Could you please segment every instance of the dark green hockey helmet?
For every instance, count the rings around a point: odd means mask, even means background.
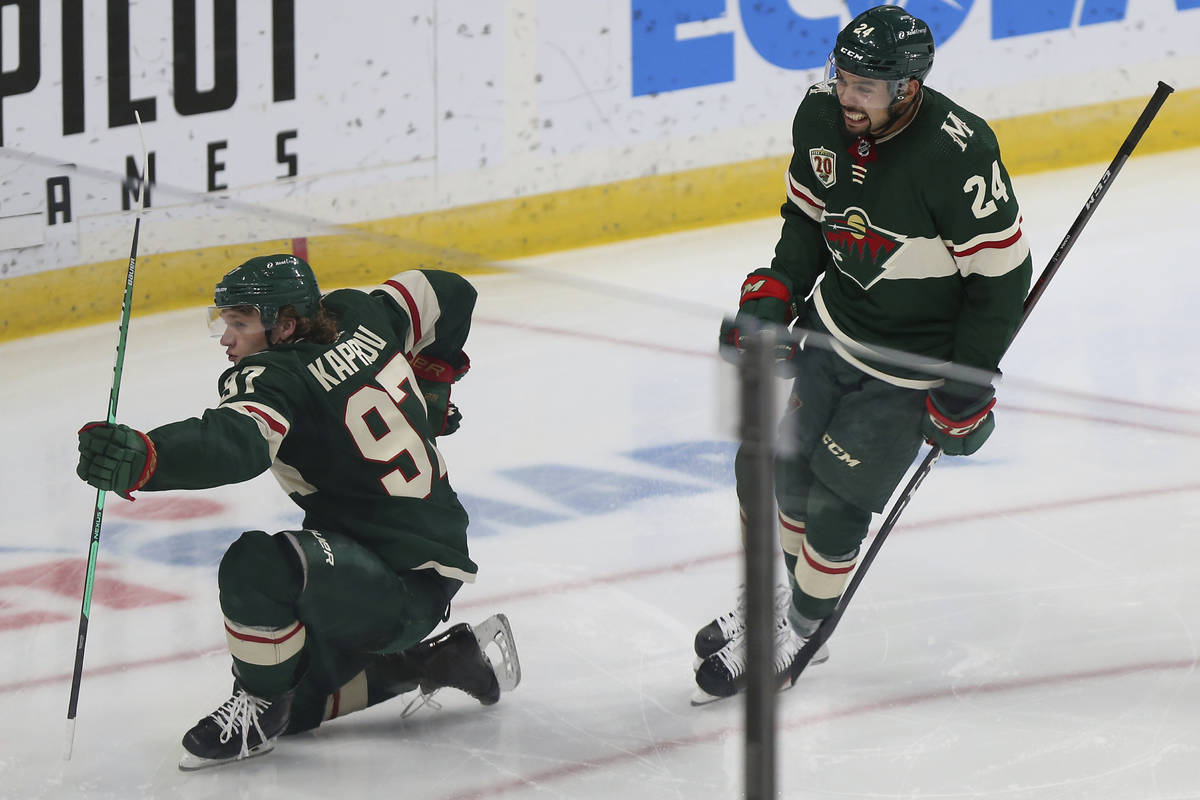
[[[891,81],[905,81],[911,78],[924,82],[933,65],[934,41],[929,25],[897,6],[887,5],[871,8],[855,17],[836,37],[832,60],[838,69],[861,77]]]
[[[264,329],[274,326],[279,309],[291,304],[299,317],[314,316],[320,307],[320,290],[312,269],[302,258],[288,254],[275,254],[252,258],[229,272],[217,283],[214,292],[214,302],[217,309],[241,306],[249,306],[258,308]]]

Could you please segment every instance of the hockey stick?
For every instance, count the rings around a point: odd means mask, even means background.
[[[72,754],[76,717],[92,596],[106,493],[103,489],[97,489],[84,587],[67,716],[67,740],[64,758],[69,760]],[[106,420],[111,426],[115,421],[133,294],[140,224],[145,194],[147,156],[140,116],[135,110],[135,117],[142,149],[142,166],[135,211],[135,222],[123,299],[112,382]]]
[[[1091,195],[1024,301],[1023,312],[1014,335],[1020,331],[1030,314],[1112,183],[1155,117],[1170,93],[1175,89],[1159,80],[1158,87]],[[913,495],[942,454],[942,449],[935,444],[908,482],[874,538],[831,615],[824,619],[799,652],[790,670],[793,683],[799,677],[820,647],[829,639],[879,550]]]

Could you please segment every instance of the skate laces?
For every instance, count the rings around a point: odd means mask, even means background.
[[[236,732],[241,731],[242,745],[240,754],[243,758],[249,754],[248,736],[251,726],[259,733],[260,743],[268,740],[258,721],[259,714],[269,708],[271,702],[248,693],[241,689],[237,689],[232,697],[209,716],[220,725],[220,742],[223,744],[228,742]]]
[[[408,701],[406,705],[400,713],[400,718],[404,719],[414,714],[427,704],[432,709],[437,711],[442,709],[442,705],[433,698],[442,687],[439,687],[428,693],[418,688],[417,696]]]
[[[777,674],[789,666],[805,642],[795,633],[785,618],[776,618],[774,645],[774,667]],[[726,669],[731,677],[737,677],[745,672],[748,653],[746,632],[744,628],[728,645],[716,653],[715,657]]]
[[[718,627],[726,638],[731,640],[745,631],[745,621],[747,597],[744,584],[739,588],[739,595],[737,605],[734,609],[718,617],[716,621]],[[791,601],[791,588],[786,584],[776,585],[774,596],[774,608],[777,616],[784,614]]]

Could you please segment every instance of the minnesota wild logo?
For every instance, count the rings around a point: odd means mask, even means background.
[[[904,237],[873,225],[864,210],[851,206],[840,214],[826,213],[822,221],[822,230],[838,269],[864,289],[868,289],[883,275],[888,261],[905,243]]]

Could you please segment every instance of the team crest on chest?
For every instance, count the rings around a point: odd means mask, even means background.
[[[823,147],[809,149],[810,163],[814,173],[818,180],[827,188],[832,187],[836,180],[836,153]]]
[[[824,236],[838,270],[854,281],[863,289],[868,289],[882,277],[890,260],[905,245],[905,237],[872,224],[865,210],[855,207],[849,207],[842,214],[826,213],[821,221]]]

